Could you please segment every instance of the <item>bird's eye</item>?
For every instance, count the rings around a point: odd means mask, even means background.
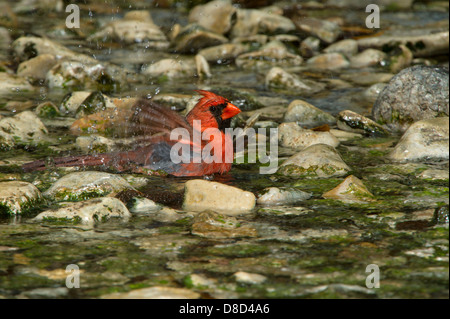
[[[211,106],[210,108],[211,112],[216,112],[217,110],[216,106]]]

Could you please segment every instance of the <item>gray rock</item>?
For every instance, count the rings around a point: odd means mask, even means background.
[[[11,147],[15,145],[24,145],[28,144],[37,145],[47,141],[47,135],[48,133],[47,129],[40,119],[32,111],[24,111],[12,117],[5,117],[0,120],[0,147]],[[10,144],[12,137],[14,143]]]
[[[83,172],[79,172],[71,173],[62,177],[43,193],[44,196],[56,200],[77,200],[95,197],[104,196],[112,192],[116,193],[125,190],[134,189],[127,181],[118,175],[111,174],[103,172],[89,171],[85,171]]]
[[[448,170],[434,169],[427,169],[418,175],[419,178],[433,180],[448,180],[449,178],[449,172]]]
[[[189,23],[195,23],[205,28],[218,34],[224,34],[228,32],[231,28],[233,24],[233,21],[236,17],[236,8],[232,4],[230,0],[214,0],[202,5],[195,6],[190,12],[188,17]]]
[[[319,52],[320,46],[320,41],[318,38],[310,36],[303,40],[300,45],[300,52],[303,58],[309,58],[315,55]]]
[[[201,55],[209,62],[218,64],[222,64],[234,60],[238,56],[249,51],[249,46],[244,44],[236,43],[227,43],[220,45],[211,47],[200,50],[199,53]]]
[[[185,193],[183,205],[184,210],[189,211],[200,212],[206,210],[211,210],[228,215],[236,215],[251,212],[255,205],[256,200],[254,194],[250,192],[244,191],[238,188],[215,182],[197,179],[186,182],[185,187]]]
[[[372,72],[362,71],[364,72],[347,73],[340,75],[340,78],[344,80],[349,81],[358,85],[365,86],[371,85],[377,83],[382,83],[389,82],[393,78],[394,74],[390,73],[380,72]]]
[[[384,83],[375,83],[365,90],[363,94],[370,102],[374,103],[378,97],[379,95],[385,87],[387,85]]]
[[[347,57],[350,57],[358,53],[358,45],[356,40],[350,39],[346,39],[339,41],[330,45],[322,51],[326,53],[339,53],[343,54]]]
[[[316,144],[310,146],[289,158],[278,168],[278,173],[283,175],[295,177],[307,177],[316,178],[344,176],[351,170],[348,166],[342,159],[339,153],[331,146],[323,144]]]
[[[276,33],[281,34],[285,34],[295,30],[295,24],[289,19],[280,15],[260,10],[248,9],[238,9],[237,12],[236,22],[232,28],[230,34],[231,38],[244,37],[259,34],[272,34]]]
[[[378,136],[383,137],[388,136],[391,134],[380,125],[368,118],[349,110],[344,110],[339,113],[337,119],[337,125],[339,129],[355,133],[359,133],[371,136]]]
[[[323,41],[327,43],[334,43],[339,36],[341,32],[340,28],[336,23],[325,20],[315,18],[305,17],[299,17],[294,19],[295,24],[300,31],[304,32],[309,35],[317,37]]]
[[[176,53],[180,53],[191,54],[196,53],[200,50],[208,47],[220,45],[228,42],[228,39],[221,35],[207,30],[199,25],[195,24],[189,24],[181,29],[179,33],[172,39],[171,44],[171,49]]]
[[[242,54],[237,57],[235,62],[238,67],[245,68],[252,68],[257,69],[268,68],[278,66],[297,66],[302,64],[303,60],[301,56],[289,52],[285,45],[279,41],[273,40],[266,44],[259,50],[247,53]]]
[[[394,161],[416,161],[449,159],[449,117],[441,117],[419,121],[414,123],[409,127],[393,150],[388,156]]]
[[[339,140],[333,135],[329,132],[325,131],[314,131],[309,129],[305,129],[301,127],[297,124],[293,122],[289,122],[280,124],[278,128],[278,138],[282,146],[288,147],[292,148],[296,150],[302,150],[312,145],[317,144],[324,144],[329,145],[336,148],[339,144]]]
[[[448,68],[444,67],[430,66],[415,66],[403,70],[390,80],[388,85],[383,89],[374,105],[372,112],[374,119],[378,122],[386,125],[390,130],[399,131],[405,131],[411,123],[424,119],[428,119],[439,116],[449,116],[449,73]]]
[[[346,68],[351,64],[344,55],[340,53],[324,53],[311,58],[306,62],[308,66],[316,69],[335,70],[339,69]]]
[[[146,198],[134,197],[131,204],[130,203],[129,211],[132,213],[145,213],[145,214],[157,212],[161,210],[162,206],[149,199]]]
[[[288,72],[279,67],[273,67],[266,75],[265,82],[265,86],[270,89],[277,91],[280,91],[286,94],[293,94],[310,95],[319,92],[325,88],[325,84],[306,79],[301,79],[296,75]]]
[[[257,202],[258,205],[266,205],[270,206],[275,205],[287,205],[292,204],[309,199],[313,194],[305,192],[292,188],[288,188],[284,187],[280,188],[276,187],[270,187],[266,188],[262,191],[262,195],[258,197]]]
[[[33,219],[37,221],[50,220],[67,220],[84,224],[92,224],[95,222],[105,221],[112,217],[129,218],[131,214],[123,203],[119,199],[110,197],[104,197],[102,198],[96,198],[85,201],[79,202],[60,203],[64,207],[54,210],[48,210],[41,213]]]
[[[25,78],[18,76],[9,74],[5,72],[0,72],[0,97],[17,94],[31,92],[35,91],[35,89]]]
[[[351,57],[350,60],[350,67],[355,68],[361,68],[379,65],[380,64],[387,59],[387,54],[379,50],[373,49],[367,49],[362,52]]]
[[[89,37],[87,41],[106,41],[107,39],[128,44],[135,43],[144,43],[149,47],[155,49],[167,49],[169,46],[169,42],[164,34],[157,25],[150,21],[132,20],[132,16],[128,16],[127,19],[117,20],[111,22],[99,31]]]
[[[26,182],[18,181],[8,181],[6,182],[0,182],[0,214],[12,214],[10,215],[20,214],[29,210],[33,208],[44,200],[39,190],[32,184]]]
[[[330,114],[321,110],[305,101],[301,100],[295,100],[290,103],[286,112],[284,116],[284,122],[296,122],[302,126],[311,127],[316,127],[324,124],[328,124],[332,125],[336,123],[336,119]]]

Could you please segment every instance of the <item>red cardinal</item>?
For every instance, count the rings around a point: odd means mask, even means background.
[[[218,173],[222,174],[231,170],[232,158],[225,158],[225,150],[231,146],[232,153],[232,137],[224,131],[230,126],[231,118],[242,111],[226,99],[211,92],[200,90],[196,92],[203,96],[192,110],[184,118],[174,111],[147,100],[139,100],[134,107],[134,114],[128,126],[133,132],[145,135],[141,140],[145,145],[126,152],[107,153],[94,155],[71,156],[52,159],[50,166],[59,167],[70,167],[103,166],[117,170],[121,172],[127,171],[151,174],[170,174],[176,176],[200,176]],[[183,157],[184,161],[176,163],[171,158],[171,149],[177,144],[182,145],[188,145],[189,152],[186,161],[186,153]],[[25,171],[42,170],[46,169],[46,162],[41,160],[22,165]],[[208,154],[219,160],[212,161],[206,157],[194,159],[194,155],[199,155],[207,147],[221,150],[221,154]],[[188,136],[173,140],[169,139],[171,132],[178,128],[188,132]],[[195,142],[195,136],[212,130],[218,133],[207,140],[200,140],[200,144]],[[155,136],[148,136],[155,133],[163,133]]]

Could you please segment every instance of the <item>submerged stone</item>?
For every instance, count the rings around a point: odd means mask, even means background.
[[[284,175],[294,177],[301,177],[322,178],[334,176],[342,176],[347,174],[351,169],[342,159],[338,152],[331,146],[323,144],[316,144],[308,147],[284,161],[282,165],[278,168],[278,173]]]
[[[36,114],[30,111],[24,111],[12,117],[5,117],[0,120],[0,147],[8,148],[17,145],[37,145],[47,141],[48,130],[42,122],[36,115]]]
[[[350,63],[347,59],[342,53],[326,53],[315,56],[311,58],[307,61],[307,65],[311,67],[311,68],[329,70],[336,70],[349,67]]]
[[[229,238],[252,237],[256,237],[257,233],[254,228],[246,226],[242,226],[240,222],[236,218],[229,216],[227,216],[213,212],[204,212],[194,217],[194,222],[191,229],[191,234],[207,238]]]
[[[361,180],[354,176],[350,174],[343,182],[333,189],[321,195],[325,198],[330,199],[336,199],[344,202],[353,203],[363,203],[375,201],[375,197],[366,187]]]
[[[286,94],[305,95],[310,95],[318,92],[324,89],[325,85],[321,83],[310,80],[305,79],[301,79],[297,76],[286,71],[279,67],[273,67],[267,74],[265,80],[265,85],[266,87],[275,91],[281,91]]]

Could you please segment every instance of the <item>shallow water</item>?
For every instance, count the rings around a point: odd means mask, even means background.
[[[448,209],[448,180],[434,181],[421,179],[416,176],[427,168],[448,169],[448,162],[393,164],[386,159],[387,146],[398,141],[398,135],[387,138],[365,138],[344,142],[337,148],[346,163],[353,169],[350,173],[363,180],[378,201],[367,204],[347,204],[322,198],[322,194],[338,185],[344,178],[312,179],[296,179],[274,175],[260,175],[256,164],[236,164],[227,176],[216,176],[214,180],[256,193],[269,186],[292,186],[313,194],[311,199],[286,207],[257,207],[252,214],[239,218],[240,222],[257,230],[258,237],[221,239],[202,238],[191,234],[192,217],[188,216],[175,222],[163,222],[151,215],[139,214],[123,221],[115,219],[90,227],[61,222],[35,222],[31,219],[39,212],[56,204],[50,202],[22,216],[0,216],[0,297],[77,298],[99,297],[104,294],[154,286],[181,287],[190,289],[207,298],[448,298],[448,223],[436,223],[434,217],[438,209]],[[364,115],[370,114],[371,102],[360,97],[367,86],[333,87],[308,97],[281,94],[264,89],[265,70],[241,70],[231,64],[211,67],[212,78],[204,80],[189,78],[165,81],[137,78],[130,87],[107,93],[111,97],[152,96],[162,93],[178,93],[191,94],[192,90],[207,87],[230,87],[247,90],[254,96],[288,102],[301,98],[334,115],[347,108]],[[169,55],[162,52],[152,52],[140,44],[125,46],[105,43],[100,47],[63,30],[64,14],[51,14],[46,20],[37,13],[21,17],[24,27],[13,32],[47,35],[77,52],[87,53],[102,61],[109,61],[138,72],[141,66]],[[65,171],[22,174],[17,163],[53,155],[54,148],[19,148],[0,153],[0,181],[16,177],[29,182],[42,181],[37,186],[42,192]],[[140,190],[176,209],[180,209],[185,179],[150,177]],[[387,23],[414,26],[448,18],[448,12],[425,11],[411,13],[391,12],[382,17]],[[40,92],[30,95],[16,94],[0,99],[0,114],[8,116],[16,112],[2,108],[9,100],[49,100],[58,105],[69,91],[41,88]],[[150,8],[154,22],[169,31],[174,22],[185,24],[187,19],[184,11]],[[50,134],[57,142],[52,146],[68,151],[75,139],[65,129],[50,127]],[[57,289],[65,286],[66,268],[70,264],[77,264],[81,271],[79,289]],[[366,266],[374,263],[380,268],[381,280],[380,289],[366,288]],[[232,275],[239,271],[261,274],[268,278],[262,283],[254,284],[238,283]],[[120,17],[122,9],[114,13],[115,6],[109,5],[101,15],[92,11],[88,19],[94,23]],[[335,72],[316,73],[317,79],[338,79],[340,74]],[[192,280],[193,273],[212,280],[209,285],[199,284]]]

